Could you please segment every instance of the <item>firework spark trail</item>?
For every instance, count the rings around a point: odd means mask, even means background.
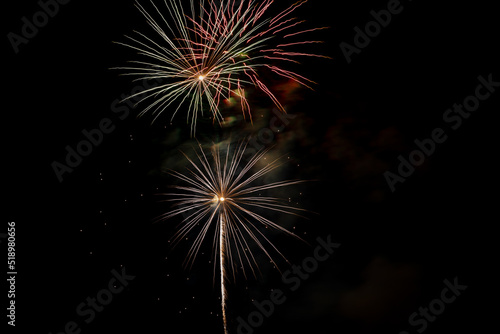
[[[187,104],[187,119],[191,124],[191,134],[194,136],[198,114],[203,114],[205,104],[213,116],[213,122],[223,122],[219,107],[221,100],[233,97],[241,99],[242,113],[251,119],[251,111],[244,92],[247,87],[255,87],[264,92],[282,112],[286,112],[276,96],[257,76],[258,70],[262,68],[275,68],[274,73],[281,77],[293,80],[303,85],[314,83],[294,72],[280,68],[269,62],[298,63],[297,57],[328,57],[291,50],[286,48],[322,43],[314,40],[292,40],[280,44],[279,39],[286,39],[323,29],[324,27],[291,31],[306,22],[289,17],[308,0],[298,1],[274,17],[264,18],[274,1],[266,0],[259,2],[252,0],[221,0],[219,6],[213,0],[201,1],[197,9],[194,0],[190,0],[188,13],[179,0],[164,0],[165,13],[151,0],[157,20],[137,1],[136,6],[145,18],[150,27],[162,38],[156,42],[153,37],[136,31],[137,37],[124,36],[131,42],[127,43],[117,43],[135,50],[146,59],[132,62],[136,66],[116,67],[127,75],[138,77],[134,80],[165,78],[170,82],[128,97],[129,99],[141,96],[139,103],[152,100],[139,115],[141,116],[151,111],[154,121],[170,106],[177,100],[178,104],[172,115],[171,122],[183,105]]]
[[[262,162],[269,149],[261,149],[244,164],[243,159],[249,141],[242,141],[231,151],[231,144],[227,145],[225,154],[221,152],[220,145],[213,145],[210,155],[205,152],[200,144],[198,150],[194,149],[197,159],[191,159],[187,154],[183,153],[188,162],[187,175],[170,169],[170,174],[186,185],[172,186],[178,191],[162,194],[167,197],[166,201],[174,203],[171,211],[159,216],[157,221],[162,221],[180,215],[184,216],[171,240],[174,247],[193,233],[197,234],[183,262],[185,267],[191,267],[199,251],[211,228],[215,228],[214,241],[214,250],[218,252],[220,270],[221,302],[224,330],[227,334],[226,304],[227,298],[226,286],[227,270],[231,269],[234,280],[236,276],[237,268],[241,267],[243,274],[248,277],[244,266],[248,265],[254,277],[259,266],[250,246],[253,241],[278,269],[277,265],[266,246],[270,248],[289,263],[285,257],[260,229],[269,228],[279,231],[303,241],[301,238],[259,213],[266,210],[273,212],[300,216],[299,212],[305,210],[288,205],[276,197],[261,196],[263,191],[299,184],[301,180],[278,181],[262,184],[254,184],[282,165],[281,158],[275,159],[258,168],[257,164]],[[197,226],[201,226],[198,232],[194,232]],[[214,260],[214,275],[216,263]]]
[[[221,301],[222,313],[224,329],[224,333],[227,333],[226,305],[226,290],[225,286],[226,272],[225,266],[226,250],[225,243],[226,239],[225,228],[225,223],[224,218],[220,217],[220,237],[219,235],[220,241],[220,249],[219,253],[220,257],[220,271],[221,275],[220,279],[221,283]]]

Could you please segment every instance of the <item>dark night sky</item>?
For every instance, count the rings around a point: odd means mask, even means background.
[[[286,237],[272,236],[292,262],[299,264],[313,252],[316,236],[330,236],[343,246],[292,293],[262,255],[262,278],[245,280],[241,275],[229,288],[230,333],[235,333],[236,318],[254,310],[251,300],[265,300],[272,289],[285,290],[287,299],[254,333],[384,333],[417,332],[408,324],[408,316],[440,295],[444,279],[457,280],[469,288],[425,329],[427,334],[465,330],[481,332],[497,313],[484,302],[496,300],[493,269],[498,261],[494,229],[498,207],[497,116],[500,88],[454,131],[442,121],[445,111],[475,92],[479,74],[500,81],[498,42],[499,22],[492,3],[480,2],[435,4],[431,1],[403,1],[404,9],[348,65],[338,45],[343,41],[353,45],[354,26],[362,27],[371,20],[370,11],[386,8],[388,1],[330,1],[311,0],[300,13],[313,26],[330,26],[317,34],[324,42],[317,51],[333,59],[305,61],[300,71],[318,82],[314,91],[299,89],[283,92],[290,114],[298,116],[274,139],[278,152],[289,152],[294,161],[285,167],[287,176],[317,180],[293,190],[290,195],[311,211],[310,220],[289,222],[313,247],[306,247]],[[165,209],[153,194],[166,188],[170,179],[158,171],[179,161],[177,146],[190,142],[189,127],[179,120],[172,126],[154,125],[133,115],[121,121],[110,109],[112,102],[130,91],[134,84],[109,68],[122,65],[135,54],[113,43],[135,29],[146,28],[132,1],[71,1],[16,54],[4,36],[4,161],[4,202],[0,233],[4,233],[10,220],[17,223],[17,332],[59,333],[74,319],[83,333],[120,333],[141,327],[140,333],[207,332],[222,333],[217,281],[213,286],[209,244],[191,272],[181,269],[185,245],[170,251],[167,241],[173,230],[173,223],[152,224],[152,219]],[[75,146],[82,138],[82,130],[95,128],[103,118],[110,118],[116,127],[61,184],[51,168],[52,161],[64,159],[66,145]],[[392,193],[384,178],[384,171],[397,171],[399,154],[407,157],[416,147],[413,140],[427,138],[438,126],[447,130],[448,140],[438,145],[435,153]],[[76,312],[77,306],[107,286],[114,270],[123,270],[136,278],[87,325]],[[31,17],[40,8],[35,0],[8,5],[3,11],[4,35],[21,30],[23,16]],[[201,124],[198,140],[208,142],[251,128],[249,124],[224,130]],[[266,121],[270,115],[268,101],[259,101]],[[256,133],[264,123],[256,122],[252,131]]]

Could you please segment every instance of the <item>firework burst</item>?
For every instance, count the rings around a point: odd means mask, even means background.
[[[155,15],[149,14],[139,2],[135,4],[158,36],[151,36],[135,31],[136,37],[126,36],[128,43],[117,43],[136,50],[144,59],[132,62],[133,66],[116,68],[126,72],[125,75],[135,76],[137,80],[163,78],[166,83],[129,97],[133,98],[144,93],[139,102],[151,101],[138,115],[152,112],[153,122],[173,103],[178,104],[172,115],[172,121],[183,105],[187,107],[187,121],[191,123],[191,134],[194,135],[198,116],[205,109],[209,110],[215,122],[223,122],[219,107],[222,100],[233,98],[239,99],[244,117],[251,117],[250,107],[246,97],[246,88],[254,87],[264,92],[282,112],[286,111],[277,98],[264,82],[259,79],[258,70],[265,68],[280,76],[309,87],[313,82],[305,77],[273,64],[298,63],[298,57],[329,57],[301,52],[294,48],[322,42],[314,40],[305,40],[301,38],[314,31],[327,28],[300,29],[304,22],[290,16],[308,0],[300,0],[274,17],[265,18],[273,0],[266,0],[259,2],[252,0],[200,0],[196,6],[194,1],[164,0],[164,11],[151,1]]]
[[[242,268],[245,278],[247,274],[245,267],[249,267],[255,277],[258,269],[258,264],[249,244],[256,244],[266,255],[274,265],[278,268],[268,248],[272,249],[286,260],[284,256],[266,236],[262,229],[270,228],[303,240],[278,224],[263,216],[260,212],[268,211],[296,215],[305,210],[294,207],[275,197],[260,196],[264,191],[293,185],[304,182],[299,180],[279,181],[255,186],[256,181],[278,168],[282,163],[280,158],[264,163],[264,167],[257,167],[258,162],[262,162],[268,150],[264,149],[259,151],[246,163],[242,162],[248,142],[240,142],[232,151],[228,143],[226,153],[221,153],[221,146],[214,145],[208,155],[201,146],[196,151],[196,159],[192,159],[184,154],[189,163],[188,174],[183,174],[176,171],[168,171],[172,175],[186,185],[174,186],[175,192],[163,194],[168,197],[166,201],[173,202],[173,209],[157,219],[161,221],[180,215],[185,216],[171,240],[174,246],[184,239],[197,228],[199,230],[186,256],[184,263],[186,267],[191,266],[210,230],[214,228],[213,247],[218,256],[214,262],[214,274],[216,262],[219,261],[223,320],[225,333],[227,333],[226,310],[226,291],[225,284],[228,269],[231,269],[234,278],[238,267]]]

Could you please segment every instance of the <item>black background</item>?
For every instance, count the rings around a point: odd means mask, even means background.
[[[318,50],[334,59],[305,62],[300,71],[318,82],[314,91],[300,90],[301,99],[292,103],[290,112],[298,116],[284,134],[277,135],[294,157],[289,173],[302,178],[320,180],[302,189],[301,205],[319,214],[297,225],[298,230],[314,247],[316,236],[330,236],[343,246],[294,292],[288,291],[278,272],[264,262],[262,278],[246,280],[241,276],[230,286],[229,305],[230,332],[235,333],[235,319],[254,310],[250,299],[265,300],[272,288],[287,291],[287,300],[254,333],[398,333],[409,329],[408,316],[440,295],[444,280],[456,278],[469,288],[426,329],[427,333],[485,330],[496,314],[495,280],[498,184],[497,133],[498,91],[455,132],[447,128],[448,140],[392,194],[382,175],[387,170],[396,171],[400,154],[407,157],[414,148],[413,140],[427,138],[435,127],[444,127],[443,112],[474,92],[480,75],[500,80],[498,61],[498,17],[492,3],[419,1],[403,2],[404,10],[348,65],[338,45],[343,41],[352,44],[355,26],[363,27],[371,18],[369,12],[387,7],[387,1],[310,1],[299,13],[313,25],[331,27],[317,34],[325,43]],[[111,103],[134,86],[128,79],[109,69],[133,58],[134,53],[111,42],[146,26],[132,1],[71,1],[15,55],[8,39],[4,38],[3,133],[3,188],[2,233],[10,220],[17,223],[17,330],[59,333],[71,319],[81,325],[82,333],[117,333],[222,332],[217,284],[213,285],[209,246],[191,272],[182,270],[182,249],[170,251],[167,241],[173,227],[167,223],[153,226],[152,219],[164,208],[156,203],[155,192],[168,184],[169,178],[157,172],[172,148],[165,154],[165,139],[174,131],[181,131],[174,143],[189,142],[189,128],[181,123],[165,127],[132,116],[120,122],[110,110]],[[117,128],[60,184],[50,164],[64,159],[66,145],[74,146],[82,139],[81,130],[95,128],[106,116],[112,119]],[[136,278],[88,325],[75,312],[76,306],[108,285],[112,270],[122,268]],[[4,37],[11,32],[20,33],[22,16],[30,17],[40,8],[35,0],[3,4]],[[294,264],[311,254],[312,248],[298,246],[295,241],[278,237],[278,243]],[[216,140],[226,132],[204,127],[199,140]]]

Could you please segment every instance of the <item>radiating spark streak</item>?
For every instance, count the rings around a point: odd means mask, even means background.
[[[263,228],[269,228],[303,241],[302,239],[265,215],[265,211],[290,215],[306,218],[302,215],[306,210],[292,206],[276,197],[262,196],[263,192],[304,183],[300,180],[286,180],[260,184],[261,179],[284,164],[283,157],[272,159],[262,166],[258,167],[264,160],[270,149],[261,149],[251,156],[248,160],[244,158],[249,141],[243,141],[233,147],[229,144],[223,146],[214,144],[208,153],[199,143],[199,149],[194,149],[194,158],[183,152],[187,162],[186,173],[170,170],[167,172],[182,184],[172,186],[173,191],[162,194],[166,197],[165,201],[173,204],[172,209],[168,212],[159,216],[156,221],[163,221],[180,215],[184,216],[170,241],[174,247],[193,233],[197,234],[184,259],[184,268],[191,268],[203,243],[210,231],[215,229],[214,240],[214,249],[218,254],[218,262],[220,267],[221,301],[224,329],[227,334],[227,324],[226,313],[227,297],[226,282],[228,278],[228,271],[232,272],[233,279],[236,279],[236,273],[241,267],[243,275],[247,278],[247,271],[244,267],[249,267],[252,275],[256,276],[260,268],[249,244],[255,244],[269,259],[276,268],[280,270],[272,256],[271,250],[289,263],[284,255],[265,234]]]
[[[297,42],[285,44],[281,44],[277,45],[278,49],[280,47],[285,47],[295,45],[313,44],[321,44],[325,42],[321,41],[300,41],[302,42]],[[275,50],[272,51],[283,51],[279,49]]]
[[[307,2],[307,0],[303,0],[297,2],[288,8],[271,20],[270,24],[272,25],[276,22],[279,22],[279,20],[285,17],[303,4]]]
[[[128,41],[116,43],[136,51],[144,60],[134,62],[135,66],[121,67],[115,68],[141,80],[162,78],[169,81],[160,88],[151,90],[136,104],[149,103],[138,115],[143,116],[151,111],[154,122],[175,103],[179,104],[171,117],[171,122],[180,110],[186,110],[186,119],[191,125],[191,135],[195,135],[196,119],[207,110],[215,122],[221,123],[223,119],[220,108],[221,100],[235,95],[241,100],[240,104],[244,117],[247,113],[252,120],[250,106],[245,95],[237,93],[252,85],[267,95],[276,106],[285,113],[284,108],[268,86],[262,81],[257,79],[258,71],[275,66],[281,69],[270,72],[282,77],[293,80],[300,84],[307,80],[298,80],[299,75],[280,67],[291,62],[301,63],[294,58],[305,57],[324,57],[294,49],[317,41],[297,41],[284,44],[278,43],[281,39],[324,28],[304,30],[283,36],[283,32],[305,23],[289,16],[308,0],[299,1],[288,7],[276,16],[266,17],[274,0],[221,0],[218,4],[214,1],[199,1],[199,6],[195,6],[196,1],[164,0],[161,7],[150,0],[153,11],[149,12],[137,1],[136,6],[154,32],[151,36],[134,30],[135,37],[125,36]]]
[[[275,52],[273,53],[277,55],[294,56],[305,56],[314,57],[325,58],[330,59],[330,57],[326,56],[311,54],[306,53],[288,52]]]
[[[301,31],[294,33],[293,33],[283,36],[283,38],[286,38],[296,36],[300,34],[308,33],[309,32],[313,32],[326,29],[329,29],[329,27],[323,27],[319,28],[315,28]]]
[[[286,26],[280,29],[273,32],[273,34],[276,34],[285,30],[296,26],[305,22],[306,21],[301,21],[297,22],[293,24]]]

